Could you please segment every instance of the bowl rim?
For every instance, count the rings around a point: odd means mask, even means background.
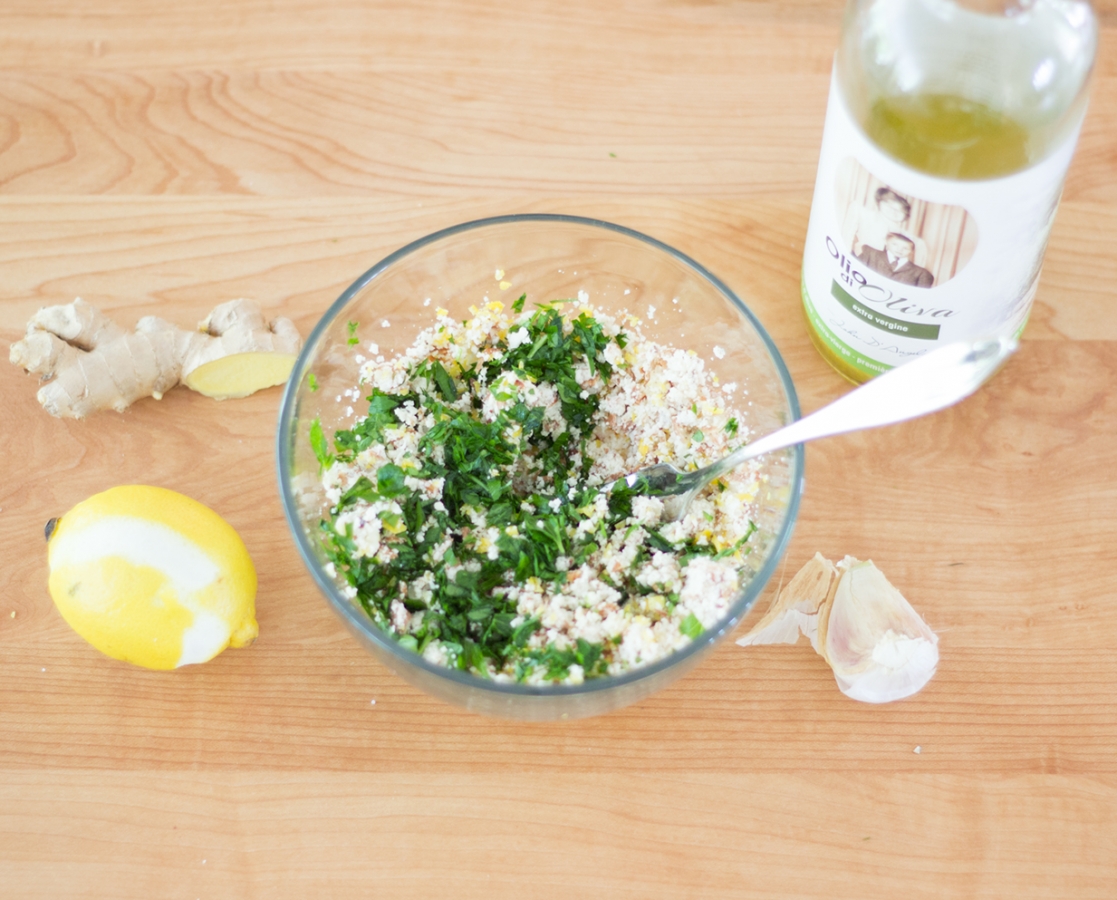
[[[307,369],[312,349],[351,299],[379,275],[399,261],[429,245],[466,232],[510,224],[535,223],[570,225],[603,230],[641,242],[674,258],[709,283],[746,318],[761,339],[775,367],[786,398],[792,422],[801,416],[797,393],[781,353],[755,314],[723,281],[694,259],[660,240],[630,228],[596,218],[564,214],[524,213],[480,218],[437,230],[393,251],[363,273],[330,305],[305,340],[282,394],[276,440],[277,479],[285,518],[307,570],[334,610],[349,627],[392,657],[437,679],[444,679],[466,688],[508,697],[568,697],[612,690],[652,678],[702,652],[735,627],[763,592],[788,546],[797,518],[804,481],[804,452],[802,444],[790,448],[789,495],[786,512],[765,562],[731,605],[728,616],[697,639],[657,661],[617,675],[589,679],[578,685],[528,685],[512,682],[497,682],[471,673],[434,664],[382,633],[358,604],[341,597],[334,582],[323,572],[297,513],[295,497],[285,473],[292,462],[294,412],[298,390]]]

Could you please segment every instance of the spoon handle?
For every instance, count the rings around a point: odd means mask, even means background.
[[[936,349],[914,360],[880,375],[817,411],[740,448],[715,465],[714,477],[753,457],[823,437],[905,421],[945,408],[967,397],[983,384],[1017,348],[1017,341],[1009,336],[969,342],[952,343]]]

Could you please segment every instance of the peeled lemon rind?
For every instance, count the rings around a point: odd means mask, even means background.
[[[210,508],[174,491],[150,486],[121,486],[88,498],[57,520],[49,536],[50,593],[62,617],[93,646],[109,656],[152,669],[168,669],[208,661],[229,646],[248,646],[259,633],[255,615],[256,574],[246,547],[234,529]]]

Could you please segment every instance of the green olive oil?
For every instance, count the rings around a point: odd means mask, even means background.
[[[1096,49],[1097,24],[1088,0],[849,0],[834,71],[804,258],[802,297],[810,338],[825,359],[844,376],[857,383],[933,349],[936,343],[1020,332],[1025,324],[1036,287],[1048,235],[1086,105],[1087,84]]]
[[[1027,129],[1010,118],[981,104],[951,95],[928,94],[908,97],[880,98],[869,107],[865,120],[860,123],[868,138],[887,154],[916,170],[934,176],[964,180],[996,178],[1022,170],[1030,164],[1029,145],[1035,143]],[[833,368],[850,381],[860,383],[869,377],[865,372],[850,365],[823,340],[815,328],[809,327],[808,332],[814,346]]]
[[[1030,135],[1027,129],[1007,116],[982,104],[961,97],[941,94],[924,94],[879,99],[871,105],[867,119],[862,125],[868,137],[889,155],[919,171],[938,176],[965,180],[995,178],[1021,170],[1034,161],[1029,158]]]

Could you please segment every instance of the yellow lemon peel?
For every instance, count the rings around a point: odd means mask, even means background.
[[[170,669],[211,659],[227,648],[251,645],[259,633],[255,616],[256,572],[242,539],[226,521],[206,506],[177,492],[157,487],[134,485],[111,488],[78,504],[49,527],[49,591],[61,615],[81,637],[106,655],[152,669]]]

